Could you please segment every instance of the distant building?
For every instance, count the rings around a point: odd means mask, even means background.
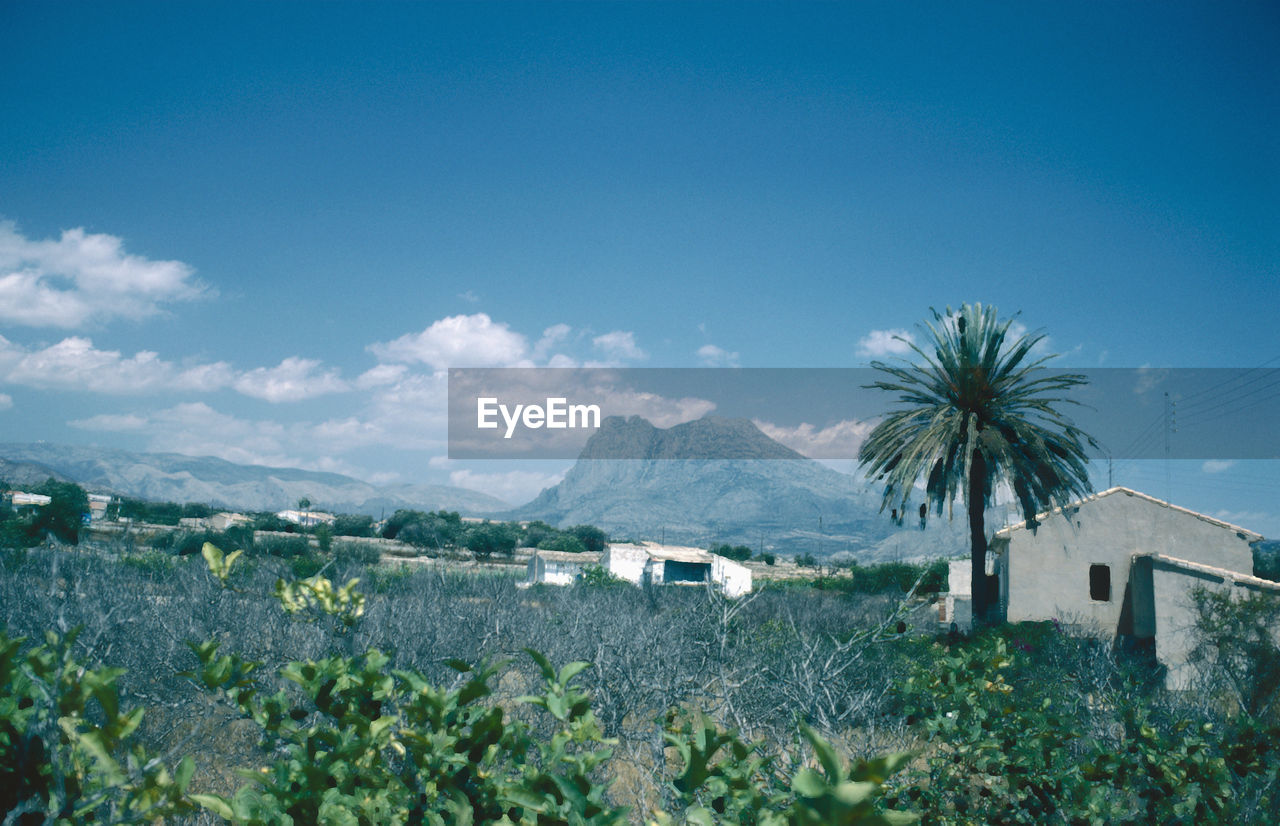
[[[100,494],[87,494],[89,509],[89,513],[91,521],[99,521],[105,518],[109,506],[113,498],[112,496]]]
[[[600,564],[602,554],[587,552],[579,553],[543,550],[535,550],[529,560],[527,582],[531,584],[538,583],[557,585],[569,585],[582,576],[583,572],[588,566]]]
[[[600,562],[610,574],[638,585],[647,581],[653,584],[700,584],[709,582],[717,586],[728,596],[737,597],[752,591],[752,577],[750,568],[702,549],[645,542],[640,544],[624,543],[609,544]]]
[[[1009,622],[1055,620],[1080,632],[1121,643],[1153,646],[1156,659],[1168,669],[1167,684],[1174,688],[1185,686],[1193,675],[1187,661],[1194,624],[1190,593],[1196,586],[1235,593],[1266,592],[1280,595],[1280,583],[1253,577],[1253,544],[1262,540],[1262,535],[1123,487],[1116,487],[1071,505],[1038,516],[1034,530],[1024,522],[999,530],[988,545],[987,569],[993,591],[998,594],[999,615]],[[951,563],[949,592],[939,619],[966,628],[971,620],[970,572],[968,559]]]
[[[328,525],[335,524],[336,516],[329,513],[307,510],[289,510],[277,511],[276,516],[281,519],[305,527],[311,527],[323,524]]]
[[[209,527],[216,531],[224,531],[231,527],[252,525],[253,521],[251,518],[242,514],[229,512],[220,512],[208,518]]]
[[[10,500],[13,507],[42,507],[51,503],[52,499],[51,496],[18,491],[10,491]]]

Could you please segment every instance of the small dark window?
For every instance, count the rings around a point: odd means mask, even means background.
[[[1095,601],[1111,601],[1111,573],[1108,565],[1095,564],[1090,566],[1089,575],[1090,598]]]

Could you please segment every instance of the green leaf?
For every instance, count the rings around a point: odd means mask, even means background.
[[[830,787],[824,778],[816,772],[808,768],[803,768],[794,775],[792,782],[792,788],[795,793],[808,798],[819,798],[823,796],[829,791]]]
[[[835,797],[848,807],[856,806],[870,800],[876,793],[880,787],[878,783],[846,781],[837,785],[834,791]]]
[[[235,813],[229,803],[222,797],[211,794],[190,794],[189,799],[225,820],[231,821],[235,820]]]
[[[591,666],[591,663],[583,661],[575,661],[564,666],[559,673],[558,681],[561,686],[565,686],[576,676],[583,671]]]
[[[696,826],[715,826],[715,820],[713,814],[707,809],[700,806],[689,808],[686,813],[686,823]]]
[[[843,776],[843,766],[840,758],[832,746],[823,739],[817,732],[807,725],[801,724],[800,728],[803,735],[811,744],[817,757],[823,768],[829,783],[837,783]]]
[[[183,757],[175,771],[175,782],[179,790],[184,793],[194,773],[195,766],[194,761],[190,755]]]
[[[548,659],[542,653],[530,648],[523,649],[535,662],[538,665],[543,677],[550,682],[555,682],[557,674]]]

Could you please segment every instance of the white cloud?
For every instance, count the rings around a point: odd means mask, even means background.
[[[546,359],[547,355],[553,347],[567,339],[573,329],[567,324],[561,323],[549,327],[544,330],[541,338],[534,347],[532,356],[534,360],[540,362]]]
[[[76,327],[91,321],[108,321],[116,318],[139,319],[158,314],[166,303],[192,300],[208,293],[207,289],[193,278],[193,268],[179,261],[156,261],[125,253],[121,239],[112,235],[87,233],[83,228],[64,230],[58,240],[32,241],[21,235],[12,222],[0,222],[0,321],[30,326]]]
[[[1169,375],[1169,370],[1165,368],[1153,368],[1148,365],[1143,365],[1136,370],[1137,378],[1133,392],[1137,395],[1144,395],[1152,392],[1162,386]]]
[[[1215,518],[1233,525],[1251,530],[1261,530],[1263,526],[1268,524],[1275,518],[1274,514],[1258,511],[1235,511],[1223,509],[1210,514]]]
[[[154,351],[141,351],[127,358],[118,351],[97,349],[89,338],[74,336],[39,350],[28,351],[0,337],[0,377],[12,383],[44,389],[73,390],[120,395],[131,395],[165,391],[213,392],[231,386],[245,395],[273,402],[294,401],[351,389],[334,370],[321,371],[319,361],[288,357],[275,367],[238,372],[225,362],[180,365],[160,358]]]
[[[608,415],[631,416],[641,416],[660,428],[667,428],[686,422],[696,420],[714,411],[716,405],[710,401],[694,397],[671,398],[655,394],[627,389],[601,388],[597,397],[603,399],[602,406]]]
[[[442,372],[428,374],[406,373],[396,382],[374,389],[360,415],[361,420],[368,425],[361,433],[369,442],[413,450],[437,449],[446,443],[448,385],[447,374]]]
[[[43,349],[29,352],[3,341],[4,356],[0,356],[0,366],[7,366],[4,377],[12,383],[46,389],[69,389],[112,394],[135,394],[167,389],[178,389],[208,392],[227,386],[232,381],[233,371],[223,362],[182,367],[162,359],[152,351],[140,351],[127,359],[118,351],[96,349],[89,338],[70,337]]]
[[[1231,460],[1209,460],[1204,462],[1201,469],[1205,473],[1210,474],[1214,474],[1223,472],[1234,466],[1235,462]]]
[[[221,412],[202,402],[180,404],[146,414],[104,414],[68,423],[82,430],[109,432],[137,432],[146,434],[146,450],[197,456],[211,456],[238,463],[337,472],[372,481],[392,479],[386,474],[373,474],[340,458],[339,454],[362,444],[381,441],[363,430],[367,427],[356,420],[339,420],[313,424],[304,422],[286,425],[274,421],[245,419]]]
[[[356,381],[357,388],[366,389],[394,384],[408,372],[408,366],[400,364],[380,364],[361,374]]]
[[[636,344],[634,332],[617,330],[610,332],[594,338],[592,342],[594,347],[602,352],[610,359],[639,361],[647,358],[647,354]]]
[[[902,329],[888,329],[884,330],[873,330],[858,341],[858,354],[859,358],[872,359],[890,357],[907,357],[913,352],[910,345],[914,341],[914,337],[909,331]]]
[[[510,329],[507,324],[493,321],[487,314],[478,313],[471,315],[455,315],[436,321],[420,333],[407,334],[389,342],[374,343],[367,348],[382,361],[397,363],[425,363],[438,371],[453,367],[483,367],[520,366],[527,364],[528,342],[524,336]]]
[[[823,428],[818,428],[806,422],[794,427],[785,427],[761,420],[754,420],[754,424],[767,436],[808,457],[818,459],[856,459],[859,449],[873,428],[875,423],[855,420],[845,420]]]
[[[70,426],[84,430],[110,432],[123,432],[143,430],[149,422],[147,417],[135,414],[101,414],[84,419],[67,422]]]
[[[465,469],[450,472],[450,484],[456,486],[485,493],[513,504],[528,502],[538,495],[543,489],[559,483],[567,472],[567,468],[557,473],[544,473],[517,470],[504,473],[481,473]]]
[[[707,344],[698,349],[697,355],[704,366],[713,367],[729,366],[734,367],[738,366],[739,356],[738,352],[730,352],[712,344]]]
[[[480,297],[472,290],[469,289],[457,295],[459,298],[469,303],[479,303]]]
[[[319,372],[320,361],[289,356],[274,368],[256,368],[242,374],[235,383],[235,389],[242,394],[274,403],[296,401],[334,393],[347,392],[351,387],[340,378],[336,369]]]
[[[12,397],[6,394],[0,393],[0,410],[7,410],[13,408],[13,402]]]

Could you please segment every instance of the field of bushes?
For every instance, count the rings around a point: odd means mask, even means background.
[[[0,550],[0,759],[3,823],[87,822],[270,823],[948,823],[1280,823],[1280,658],[1266,629],[1280,614],[1276,604],[1204,602],[1200,655],[1207,677],[1193,692],[1167,693],[1153,664],[1049,624],[1010,626],[967,638],[937,634],[928,598],[903,594],[910,577],[864,570],[859,586],[778,587],[733,602],[701,587],[638,588],[601,579],[572,587],[517,589],[515,576],[381,565],[341,553],[204,558],[156,548],[81,547]]]

